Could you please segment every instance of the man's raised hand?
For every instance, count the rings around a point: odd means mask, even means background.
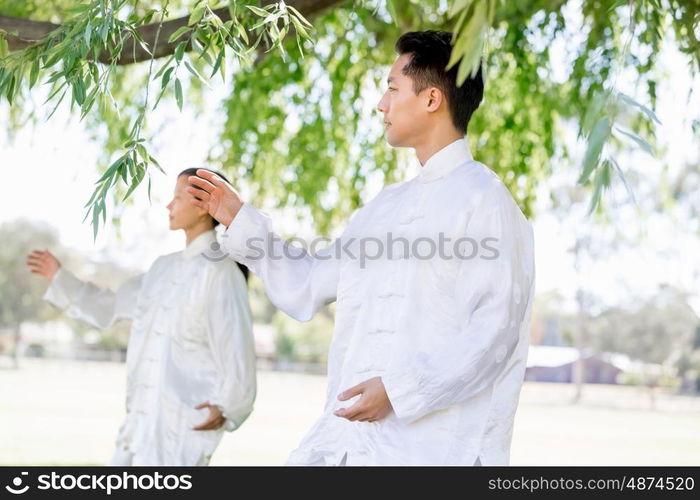
[[[198,169],[195,176],[189,176],[187,181],[197,187],[187,187],[186,191],[194,197],[190,201],[195,205],[208,211],[209,214],[218,221],[228,227],[236,216],[243,204],[243,202],[239,194],[231,185],[215,174],[203,169]]]

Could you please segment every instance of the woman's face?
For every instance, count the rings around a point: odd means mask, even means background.
[[[189,185],[187,181],[187,175],[178,176],[172,201],[167,206],[169,213],[169,226],[171,230],[187,229],[195,226],[210,217],[206,211],[194,205],[189,201],[194,197],[185,190]]]

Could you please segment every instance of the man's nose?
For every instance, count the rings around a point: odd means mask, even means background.
[[[385,99],[383,96],[377,104],[376,108],[378,112],[385,113],[386,111],[386,107],[384,103]]]

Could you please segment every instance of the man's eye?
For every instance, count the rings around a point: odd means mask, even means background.
[[[393,91],[397,90],[397,89],[393,87],[389,87],[388,90]]]

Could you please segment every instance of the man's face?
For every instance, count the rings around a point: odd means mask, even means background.
[[[413,86],[413,80],[402,72],[403,67],[411,61],[411,54],[404,54],[399,56],[391,68],[388,79],[388,87],[378,104],[377,108],[383,115],[387,142],[394,147],[410,147],[415,146],[419,139],[425,132],[429,113],[426,108],[428,100],[427,95],[428,87],[416,95]]]
[[[194,197],[185,190],[189,185],[187,181],[187,175],[180,175],[177,180],[172,201],[167,206],[169,213],[170,230],[186,229],[192,227],[201,220],[203,214],[203,210],[197,207],[189,201]]]

